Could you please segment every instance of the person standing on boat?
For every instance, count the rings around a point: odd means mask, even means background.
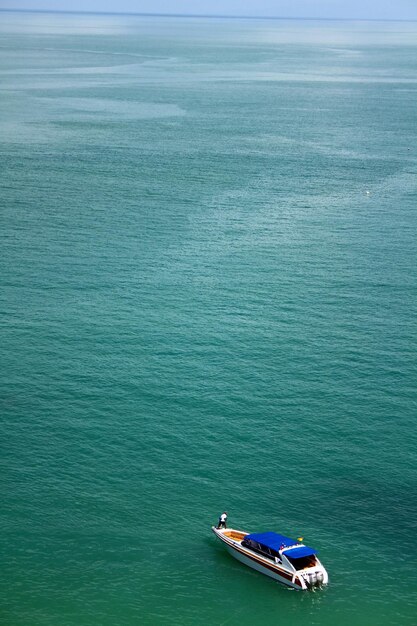
[[[218,529],[222,528],[226,528],[227,516],[227,512],[223,512],[219,518],[218,526],[217,527]]]

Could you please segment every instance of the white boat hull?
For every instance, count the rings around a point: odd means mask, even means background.
[[[284,578],[283,574],[278,573],[278,571],[267,567],[261,563],[246,555],[237,550],[233,547],[226,545],[227,551],[236,559],[254,569],[276,580],[281,583],[286,585],[297,589],[301,589],[303,587],[298,583],[294,583],[290,578]]]
[[[236,559],[246,565],[268,576],[281,583],[298,590],[302,590],[309,589],[308,578],[303,572],[291,571],[283,567],[283,564],[267,558],[241,545],[241,540],[247,534],[233,529],[229,529],[225,530],[212,527],[214,533],[224,544],[228,552]],[[327,584],[328,580],[327,571],[320,565],[320,571],[322,574],[322,584]],[[226,534],[231,535],[236,534],[236,536],[241,535],[238,539],[234,539]]]

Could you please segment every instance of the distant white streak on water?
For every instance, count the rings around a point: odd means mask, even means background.
[[[96,118],[113,118],[115,114],[120,119],[146,119],[177,116],[182,116],[187,113],[176,104],[161,104],[149,102],[130,102],[99,98],[76,98],[64,97],[51,99],[47,98],[38,98],[39,102],[49,104],[58,112],[60,118],[67,117],[67,113],[72,111],[83,112],[91,117],[91,113]]]
[[[165,84],[182,84],[222,82],[236,83],[279,82],[308,83],[319,83],[328,84],[332,83],[345,84],[417,85],[417,78],[401,77],[380,77],[330,76],[318,74],[303,74],[272,72],[238,72],[228,73],[217,70],[213,71],[212,76],[207,70],[205,76],[181,73],[176,73],[174,69],[169,72],[161,72],[156,79],[155,68],[149,74],[145,72],[138,78],[143,85],[151,85],[156,84],[163,80]],[[91,88],[91,79],[84,83],[63,81],[27,82],[19,86],[12,85],[14,90],[25,91],[45,89],[55,89],[53,90],[80,88]],[[127,86],[131,84],[127,78],[115,77],[110,80],[105,80],[97,78],[93,79],[96,86],[112,85]],[[2,87],[0,91],[8,90],[7,84]],[[107,74],[111,72],[101,72],[99,74]],[[84,71],[79,74],[90,74]]]

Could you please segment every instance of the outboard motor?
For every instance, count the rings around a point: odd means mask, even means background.
[[[303,577],[308,589],[312,589],[313,587],[320,586],[322,583],[324,579],[323,573],[319,571],[320,572],[304,572]]]

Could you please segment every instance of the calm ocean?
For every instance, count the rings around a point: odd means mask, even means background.
[[[6,626],[249,626],[253,625],[388,626],[417,625],[416,310],[417,23],[245,20],[8,13],[0,13],[1,269],[1,547],[0,620]],[[230,525],[252,531],[272,530],[303,539],[317,550],[331,577],[328,588],[312,593],[294,592],[234,561],[209,530],[226,507]]]

